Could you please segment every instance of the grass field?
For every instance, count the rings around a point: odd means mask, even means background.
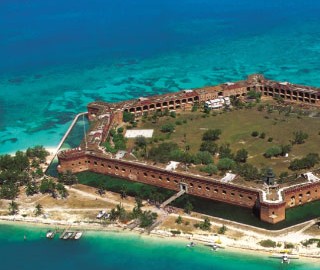
[[[183,124],[175,126],[175,130],[166,141],[174,141],[184,148],[184,134],[186,134],[187,143],[190,147],[190,153],[196,153],[199,149],[203,133],[208,129],[220,129],[222,133],[219,140],[215,141],[219,145],[225,143],[229,143],[233,153],[242,148],[246,149],[249,153],[249,157],[247,162],[252,164],[259,168],[272,167],[277,174],[288,170],[289,162],[295,158],[300,158],[311,152],[316,153],[320,152],[320,117],[301,116],[294,113],[287,115],[278,111],[268,112],[266,110],[258,111],[256,106],[250,109],[242,109],[225,112],[218,112],[210,113],[207,118],[203,112],[185,112],[178,114],[176,118],[165,116],[158,119],[156,123],[149,120],[139,122],[138,128],[150,128],[154,129],[154,137],[165,137],[165,134],[160,131],[162,124],[170,122],[176,124],[177,121]],[[268,159],[263,156],[264,153],[269,147],[284,144],[290,144],[293,137],[293,132],[301,130],[310,136],[303,145],[293,145],[292,150],[287,157],[280,157]],[[252,131],[264,132],[266,135],[264,139],[257,137],[251,137]],[[272,142],[267,142],[270,137],[274,138]],[[133,139],[128,142],[132,145]]]

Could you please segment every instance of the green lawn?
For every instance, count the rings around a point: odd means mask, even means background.
[[[276,173],[286,171],[291,160],[295,158],[300,158],[311,152],[320,153],[320,117],[315,118],[307,116],[298,117],[295,113],[287,116],[277,111],[269,113],[265,110],[260,112],[255,107],[250,109],[244,109],[227,112],[218,112],[214,117],[211,112],[209,117],[204,118],[202,112],[187,112],[177,115],[177,118],[165,117],[158,118],[157,124],[148,119],[144,124],[141,120],[137,128],[151,128],[155,130],[154,137],[166,137],[160,130],[161,126],[165,123],[187,120],[187,122],[176,126],[175,132],[171,134],[169,140],[178,143],[182,148],[184,145],[184,134],[186,134],[187,144],[190,145],[190,152],[194,153],[198,151],[201,143],[202,134],[208,129],[221,129],[222,133],[216,144],[229,143],[235,153],[238,149],[245,148],[249,153],[249,157],[248,162],[260,168],[268,166],[272,167]],[[268,159],[262,156],[266,149],[274,145],[289,144],[293,137],[293,132],[299,130],[308,133],[309,137],[304,144],[293,146],[288,158],[283,157]],[[266,134],[265,139],[251,137],[252,131],[264,132]],[[267,141],[269,137],[273,138],[272,142]]]

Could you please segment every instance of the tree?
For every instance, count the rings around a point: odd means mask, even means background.
[[[218,145],[212,141],[204,141],[201,143],[200,150],[201,151],[207,151],[213,155],[218,151]]]
[[[145,137],[143,136],[137,136],[135,139],[135,145],[139,148],[145,148],[147,144],[147,141]]]
[[[233,159],[233,155],[229,144],[222,144],[219,148],[219,158],[221,159],[226,158]]]
[[[206,131],[203,135],[202,140],[205,141],[211,141],[209,140],[213,141],[218,140],[220,135],[221,135],[221,130],[219,129],[210,129]]]
[[[36,183],[37,182],[31,181],[33,182],[28,182],[26,186],[26,194],[27,196],[31,196],[39,192],[39,189]]]
[[[142,228],[146,228],[151,226],[157,218],[157,213],[156,213],[149,211],[144,211],[140,216],[139,218],[140,222],[140,227]]]
[[[212,156],[208,151],[201,151],[196,154],[196,156],[197,158],[201,164],[207,165],[211,163],[213,163]]]
[[[152,147],[149,152],[149,158],[154,161],[159,162],[165,163],[171,160],[172,160],[173,153],[174,153],[179,150],[179,148],[177,144],[172,142],[164,142],[166,143],[162,143],[157,146]]]
[[[161,131],[165,133],[171,133],[173,132],[175,128],[174,124],[170,123],[167,123],[161,126]]]
[[[270,158],[276,156],[274,157],[281,155],[282,151],[282,148],[279,146],[273,146],[269,148],[268,148],[264,154],[264,155],[266,158]]]
[[[287,154],[291,151],[292,147],[289,143],[288,145],[283,145],[279,146],[281,147],[281,156],[285,156]]]
[[[78,181],[77,176],[70,171],[68,169],[67,171],[58,175],[58,180],[59,182],[64,184],[67,185],[72,185],[77,183]]]
[[[218,233],[219,234],[225,234],[226,230],[227,232],[227,228],[223,223],[222,227],[219,228]]]
[[[245,163],[248,157],[248,153],[245,149],[241,149],[239,150],[238,150],[235,156],[235,161],[238,162]]]
[[[12,200],[16,198],[19,192],[19,190],[17,185],[11,181],[9,183],[8,181],[4,184],[2,184],[0,191],[0,198],[5,199],[7,199]]]
[[[259,178],[260,174],[258,169],[252,165],[247,163],[243,163],[245,164],[238,164],[237,167],[237,172],[240,176],[244,177],[245,180],[254,180]]]
[[[104,193],[105,195],[106,187],[106,186],[104,182],[99,182],[98,185],[97,192],[101,197]]]
[[[21,151],[17,151],[15,154],[13,162],[13,166],[15,167],[15,170],[21,172],[27,169],[29,166],[30,165],[29,160],[25,153],[24,153]]]
[[[205,217],[202,223],[201,221],[199,224],[199,228],[202,230],[206,230],[209,231],[211,227],[211,225],[210,221],[208,217]]]
[[[51,193],[52,196],[55,197],[55,193],[56,185],[51,178],[45,178],[41,181],[40,186],[40,188],[39,189],[41,193]]]
[[[303,132],[304,131],[299,130],[301,131],[297,131],[293,133],[294,137],[292,143],[293,144],[303,144],[308,137],[308,134]]]
[[[183,221],[182,217],[179,215],[175,222],[178,224],[181,224]]]
[[[33,158],[31,159],[38,158],[41,162],[45,162],[46,158],[50,153],[41,145],[37,145],[32,148],[29,148],[26,150],[26,154],[28,158]]]
[[[39,202],[35,207],[35,211],[34,212],[36,216],[38,216],[42,214],[43,212],[43,208],[41,204]]]
[[[251,134],[252,137],[257,137],[259,134],[259,132],[257,131],[253,131]]]
[[[121,199],[125,199],[127,196],[127,187],[124,185],[122,185],[120,192]]]
[[[219,170],[223,171],[232,170],[235,166],[235,161],[229,158],[223,158],[219,160],[217,166]]]
[[[18,212],[19,208],[18,202],[17,204],[16,202],[12,200],[9,204],[8,207],[9,213],[10,215],[14,215]]]
[[[192,203],[188,200],[185,205],[184,208],[184,212],[188,214],[190,214],[193,209],[193,207]]]
[[[212,175],[217,173],[218,171],[218,169],[216,165],[212,164],[208,164],[208,165],[201,169],[201,171],[208,173],[209,176],[213,176]]]
[[[68,192],[65,187],[62,183],[58,183],[56,186],[56,189],[61,197],[64,198],[66,198],[68,196]]]
[[[133,122],[135,119],[135,115],[129,112],[124,111],[123,114],[123,121],[126,122]]]
[[[295,159],[292,161],[291,162],[289,166],[289,169],[294,171],[298,170],[307,169],[314,167],[320,161],[319,154],[317,153],[308,153],[307,156],[301,159]]]
[[[134,218],[138,218],[142,213],[142,212],[141,208],[143,204],[142,203],[142,199],[139,197],[135,197],[135,205],[132,211],[132,217]]]

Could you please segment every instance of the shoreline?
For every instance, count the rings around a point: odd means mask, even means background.
[[[195,234],[183,234],[172,236],[172,234],[168,231],[156,229],[147,234],[144,229],[138,228],[131,230],[125,228],[125,225],[115,224],[101,225],[103,224],[82,222],[76,223],[71,223],[66,221],[50,220],[46,220],[34,218],[24,218],[13,216],[0,216],[0,225],[17,226],[26,227],[45,228],[49,229],[55,226],[60,226],[66,228],[71,227],[76,230],[82,230],[95,233],[110,233],[131,234],[138,237],[150,237],[155,240],[160,238],[170,242],[172,241],[176,243],[179,242],[184,245],[190,242],[190,240],[199,244],[204,248],[207,243],[207,245],[214,242],[213,238],[213,233],[205,235]],[[232,253],[258,257],[269,257],[273,254],[280,252],[270,248],[264,248],[262,247],[258,249],[253,247],[237,245],[234,239],[234,244],[230,243],[224,244],[222,245],[225,252],[229,252]],[[310,264],[315,262],[320,263],[320,253],[317,255],[299,253],[299,261],[305,263]],[[218,239],[223,238],[222,242],[226,241],[227,237],[223,235],[219,235]]]

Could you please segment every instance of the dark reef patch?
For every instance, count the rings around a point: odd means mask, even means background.
[[[67,123],[73,120],[76,114],[73,112],[60,112],[55,115],[55,119],[51,121],[53,121],[56,123],[54,124],[62,125]]]
[[[190,79],[186,78],[185,79],[181,79],[180,82],[183,83],[189,83],[192,81]]]
[[[11,138],[7,139],[0,141],[1,144],[3,144],[7,142],[14,143],[16,143],[18,140],[18,138]]]
[[[8,82],[14,84],[20,84],[24,82],[24,78],[22,77],[15,77],[17,78],[8,79]]]

